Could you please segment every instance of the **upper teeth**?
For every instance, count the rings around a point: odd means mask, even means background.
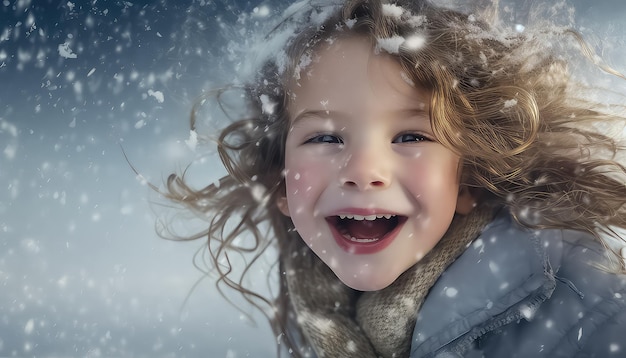
[[[384,218],[389,219],[396,215],[387,214],[385,215],[370,215],[366,216],[356,215],[339,215],[340,220],[341,219],[350,219],[362,221],[363,220],[373,221],[374,220]]]

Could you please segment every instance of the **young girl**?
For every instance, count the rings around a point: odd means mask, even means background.
[[[624,149],[607,131],[612,128],[623,129],[626,121],[617,108],[588,100],[590,92],[570,77],[563,52],[549,38],[578,44],[582,58],[595,59],[578,34],[565,30],[544,31],[542,37],[532,33],[508,31],[480,20],[477,15],[462,14],[417,1],[350,0],[336,5],[297,4],[298,11],[273,31],[274,37],[284,36],[288,24],[299,25],[280,53],[267,59],[260,70],[258,81],[246,88],[250,115],[233,121],[219,134],[218,151],[228,174],[217,183],[196,191],[185,184],[184,178],[173,174],[168,181],[168,197],[211,219],[207,230],[194,237],[206,236],[215,267],[223,281],[260,307],[259,299],[273,306],[272,326],[293,357],[626,357],[626,275],[618,250],[624,241],[617,232],[626,228],[626,169],[617,159]],[[269,246],[278,249],[280,293],[266,299],[243,286],[243,278],[231,278],[223,262],[229,252],[250,250],[259,258]],[[253,241],[249,243],[238,245],[238,237]]]

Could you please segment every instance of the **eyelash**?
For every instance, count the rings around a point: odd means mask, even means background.
[[[308,143],[317,144],[343,144],[343,140],[339,137],[331,134],[316,134],[305,141],[304,144],[310,144]],[[332,142],[331,143],[332,140],[337,140]]]
[[[405,142],[397,141],[398,138],[401,138],[410,136],[416,139],[409,141],[406,142],[415,142],[432,141],[430,138],[422,134],[414,132],[406,132],[408,133],[403,133],[395,137],[392,143],[407,143]]]
[[[331,134],[317,134],[305,140],[304,144],[343,144],[343,140],[338,136]],[[426,141],[433,141],[429,138],[421,134],[412,132],[408,132],[400,134],[393,139],[392,142],[393,143],[421,142]],[[398,139],[402,138],[407,139],[405,138],[410,136],[414,138],[413,140],[405,141],[399,141]]]

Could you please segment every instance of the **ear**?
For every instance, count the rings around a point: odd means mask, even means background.
[[[475,194],[467,186],[463,185],[459,189],[456,207],[456,213],[463,215],[467,215],[476,207],[477,203],[477,198]]]
[[[290,217],[288,202],[286,196],[281,196],[276,199],[276,205],[281,213],[286,216]]]

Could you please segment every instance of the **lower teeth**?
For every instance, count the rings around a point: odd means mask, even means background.
[[[350,236],[344,235],[343,235],[345,238],[353,242],[362,243],[366,243],[375,242],[379,240],[378,238],[362,239],[358,239]]]

